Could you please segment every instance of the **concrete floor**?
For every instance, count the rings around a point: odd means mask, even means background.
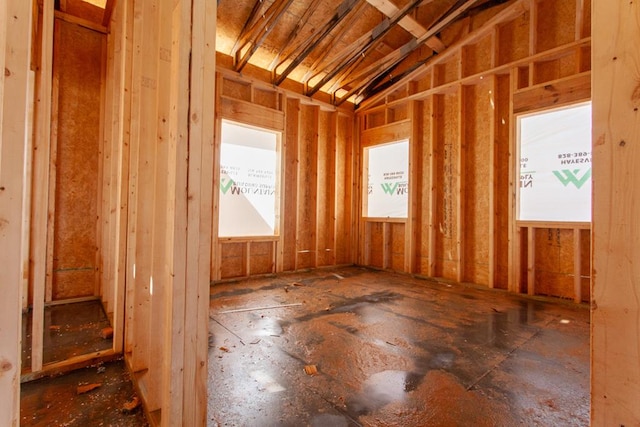
[[[237,282],[212,287],[210,329],[208,414],[210,426],[473,426],[556,425],[569,426],[589,425],[589,308],[560,302],[546,302],[472,287],[350,267]],[[306,375],[306,365],[315,365],[318,375]],[[289,307],[263,308],[293,304]]]
[[[20,425],[49,427],[58,426],[76,426],[81,427],[92,426],[144,427],[148,425],[141,407],[133,408],[132,402],[137,397],[123,360],[120,360],[82,369],[57,377],[44,379],[22,384],[21,389]],[[100,385],[94,389],[79,394],[79,386]]]
[[[49,363],[63,361],[79,355],[87,354],[112,348],[112,338],[105,338],[101,335],[103,328],[109,327],[110,323],[99,300],[95,300],[44,307],[43,363]],[[31,347],[32,311],[22,314],[22,362],[23,372],[30,372],[31,358]]]

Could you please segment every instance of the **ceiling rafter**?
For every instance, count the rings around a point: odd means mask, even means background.
[[[368,40],[364,47],[356,52],[352,53],[347,59],[342,61],[327,72],[321,80],[311,88],[307,90],[306,95],[311,96],[321,89],[339,73],[349,67],[361,57],[366,55],[371,49],[375,42],[384,36],[405,16],[425,1],[432,1],[430,0],[414,0],[397,13],[393,18],[386,18],[366,35]],[[320,73],[324,73],[323,69]]]
[[[325,24],[321,30],[317,32],[304,43],[302,44],[282,61],[274,68],[274,85],[279,86],[296,67],[324,40],[329,34],[352,10],[354,5],[361,0],[343,0],[330,20]],[[292,57],[294,57],[284,71],[279,76],[277,73],[278,68],[289,60]]]
[[[367,3],[365,2],[359,2],[353,11],[344,23],[342,27],[332,38],[331,45],[337,45],[345,36],[358,19],[361,11]],[[325,67],[337,60],[340,55],[334,56],[331,60],[325,63],[326,58],[332,53],[332,49],[324,49],[320,55],[309,68],[302,80],[305,84],[307,82],[316,76],[312,71],[316,69]]]
[[[408,15],[401,19],[398,24],[417,39],[423,36],[428,31],[422,25],[410,16]],[[370,4],[375,7],[381,12],[388,17],[391,17],[398,13],[399,10],[396,5],[389,0],[365,0]],[[432,36],[424,43],[431,49],[438,53],[443,51],[446,47],[442,41],[436,36]]]
[[[231,50],[231,55],[235,56],[236,53],[240,44],[245,42],[248,36],[248,30],[253,27],[256,21],[260,11],[264,3],[264,0],[256,0],[253,7],[238,36]]]
[[[380,62],[386,64],[392,64],[381,70],[380,67],[370,67],[362,71],[358,76],[361,81],[361,83],[348,90],[347,94],[337,101],[338,105],[342,103],[347,99],[354,95],[360,95],[368,89],[370,89],[373,82],[379,81],[379,78],[389,74],[390,70],[394,69],[397,64],[422,45],[423,45],[428,38],[438,33],[462,16],[472,6],[479,0],[458,0],[435,24],[431,26],[427,32],[423,36],[418,39],[414,39],[395,51],[383,58]]]
[[[251,58],[261,45],[265,38],[277,23],[294,0],[276,0],[265,13],[262,20],[255,23],[248,31],[246,36],[240,38],[246,40],[239,44],[238,48],[234,55],[235,66],[235,70],[239,72],[244,68]]]
[[[307,23],[309,19],[317,9],[319,5],[323,0],[312,0],[311,3],[305,11],[302,17],[298,22],[294,28],[289,34],[286,41],[282,46],[270,65],[268,70],[273,71],[278,64],[283,53],[288,50],[295,39],[298,35],[301,30]]]
[[[402,82],[406,83],[408,81],[424,74],[425,71],[420,69],[437,58],[434,55],[418,62],[417,66],[413,66],[399,74],[395,75],[391,81],[386,81],[378,86],[374,85],[375,79],[371,80],[371,85],[360,92],[363,94],[360,99],[356,104],[356,109],[365,106],[369,106],[380,100],[384,93],[392,87]],[[515,0],[511,5],[497,13],[480,27],[472,31],[467,37],[477,38],[482,34],[486,34],[485,28],[492,28],[501,23],[506,22],[522,14],[529,9],[529,0]],[[509,0],[484,0],[464,15],[472,15],[477,12],[508,2]],[[466,41],[462,39],[457,41],[447,49],[453,49],[456,46],[463,46]],[[340,102],[333,102],[337,106],[343,103],[347,99],[341,98]],[[447,50],[443,55],[448,56],[451,51]],[[378,83],[384,80],[379,79]]]

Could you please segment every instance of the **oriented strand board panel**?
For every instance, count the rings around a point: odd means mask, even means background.
[[[384,224],[379,222],[372,222],[367,224],[365,233],[369,233],[369,247],[364,249],[369,252],[369,265],[375,267],[380,268],[384,268]]]
[[[221,271],[220,275],[222,279],[244,276],[246,274],[245,269],[246,264],[245,243],[237,243],[225,243],[221,244],[222,250],[220,254],[221,258]]]
[[[346,264],[352,262],[353,253],[351,249],[351,245],[350,236],[355,228],[352,221],[353,213],[354,176],[353,153],[353,117],[342,114],[337,115],[335,170],[335,197],[336,201],[335,208],[336,223],[335,228],[335,260],[336,264]]]
[[[498,27],[498,64],[506,64],[529,56],[530,24],[530,13],[526,13],[513,20]]]
[[[567,299],[573,299],[574,295],[573,278],[573,230],[569,229],[536,229],[535,246],[535,275],[536,279],[535,288],[535,293],[539,295],[555,296]]]
[[[510,125],[511,117],[509,112],[510,88],[510,79],[508,75],[501,75],[496,77],[496,95],[494,99],[496,104],[495,122],[495,163],[496,163],[494,192],[495,196],[495,210],[496,214],[495,225],[495,242],[496,272],[494,287],[502,289],[508,289],[509,267],[508,263],[509,245],[509,201],[510,195],[509,182],[510,160],[509,152],[510,140]]]
[[[480,284],[489,284],[489,240],[494,237],[488,234],[491,211],[488,179],[490,175],[491,163],[490,152],[492,148],[491,133],[491,122],[493,118],[493,88],[490,79],[485,79],[476,85],[464,87],[463,97],[464,107],[464,130],[463,143],[465,147],[465,169],[463,173],[465,182],[464,195],[465,200],[464,219],[464,280]]]
[[[536,52],[542,52],[571,42],[575,40],[576,6],[576,0],[533,0],[537,2],[537,25],[537,41]]]
[[[284,147],[283,151],[286,173],[282,183],[284,190],[282,194],[285,199],[284,212],[280,213],[284,216],[284,228],[281,232],[283,236],[283,269],[286,271],[292,271],[296,269],[296,263],[297,249],[296,245],[297,215],[298,209],[297,200],[298,176],[299,172],[298,165],[298,150],[299,128],[300,102],[296,99],[288,99],[286,106],[286,125]]]
[[[431,115],[431,100],[427,99],[421,103],[421,127],[420,140],[416,142],[418,146],[418,157],[414,163],[419,169],[419,181],[415,184],[419,186],[417,205],[418,203],[416,238],[419,240],[417,245],[418,269],[418,274],[429,275],[430,249],[430,239],[429,218],[431,195],[431,148],[432,144],[431,133],[432,120]]]
[[[459,260],[457,254],[459,236],[457,231],[458,223],[461,219],[457,217],[457,206],[459,194],[458,189],[458,182],[460,174],[458,163],[460,154],[459,149],[460,128],[459,124],[460,92],[442,95],[442,115],[439,119],[439,123],[434,124],[439,128],[436,144],[438,157],[437,175],[438,187],[436,195],[438,199],[436,221],[437,236],[436,241],[436,254],[437,260],[436,275],[442,277],[450,279],[456,279],[458,272],[458,266]]]
[[[316,251],[317,237],[316,232],[317,210],[318,136],[319,107],[303,105],[300,109],[299,128],[299,162],[298,169],[300,178],[298,187],[297,248],[298,268],[311,268],[316,266]]]
[[[404,271],[405,247],[405,224],[401,223],[392,223],[389,225],[390,229],[390,240],[391,238],[390,247],[391,252],[390,255],[390,268],[395,271]]]
[[[335,264],[335,237],[334,233],[335,227],[335,154],[336,133],[335,124],[335,113],[320,111],[319,116],[318,143],[317,190],[317,266],[326,266]]]
[[[101,100],[102,45],[105,35],[59,20],[55,23],[59,28],[55,42],[54,59],[54,76],[59,79],[58,113],[57,122],[58,130],[56,176],[53,269],[53,300],[94,295],[97,240],[97,228],[99,149]]]
[[[255,275],[273,273],[275,269],[274,263],[273,242],[252,242],[250,245],[250,274]]]
[[[493,56],[491,54],[493,46],[492,40],[492,36],[490,35],[484,37],[476,43],[463,48],[463,57],[462,62],[463,72],[463,76],[469,76],[489,70],[492,66],[491,61]]]

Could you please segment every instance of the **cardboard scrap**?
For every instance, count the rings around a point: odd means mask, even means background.
[[[81,385],[77,387],[77,393],[78,395],[86,393],[91,391],[97,388],[101,387],[102,383],[95,383],[91,384]]]
[[[316,365],[306,365],[304,368],[305,373],[308,375],[313,376],[318,374],[318,370]]]

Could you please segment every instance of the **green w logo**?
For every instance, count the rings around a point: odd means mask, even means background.
[[[382,183],[384,184],[381,184],[383,190],[386,194],[393,195],[395,191],[399,184],[398,183],[392,184],[386,183]]]
[[[572,183],[579,189],[588,181],[591,176],[591,168],[589,168],[580,179],[577,174],[580,172],[580,169],[575,169],[572,171],[567,169],[560,171],[553,171],[554,175],[560,180],[565,187],[570,183]]]
[[[235,184],[233,180],[232,179],[228,179],[228,182],[226,178],[222,178],[221,180],[220,189],[223,193],[224,194],[226,194],[231,187]]]

